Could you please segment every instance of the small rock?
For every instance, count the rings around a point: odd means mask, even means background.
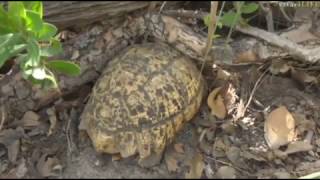
[[[234,168],[227,166],[223,166],[219,168],[217,172],[217,177],[223,179],[235,179],[236,177],[236,172]]]
[[[94,165],[95,163],[95,166],[100,166],[101,163],[100,160],[96,160],[98,161],[95,161]]]
[[[8,84],[7,84],[1,87],[1,89],[2,93],[10,96],[14,96],[14,94],[13,87]]]
[[[287,172],[275,172],[274,175],[277,179],[291,179],[291,175]]]
[[[15,90],[17,95],[19,99],[23,99],[29,96],[30,92],[30,88],[29,90],[21,81],[21,83],[17,83],[16,87],[15,85]]]

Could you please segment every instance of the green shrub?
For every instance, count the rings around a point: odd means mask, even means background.
[[[54,25],[43,21],[43,5],[41,1],[26,1],[22,2],[12,1],[8,1],[8,6],[6,11],[1,3],[0,8],[0,69],[6,61],[14,58],[19,64],[24,78],[30,81],[34,84],[39,84],[43,87],[51,87],[58,88],[58,86],[53,71],[75,76],[80,74],[80,70],[79,66],[69,61],[58,60],[52,61],[48,60],[48,58],[60,54],[63,50],[61,44],[57,38],[55,37],[58,30]]]

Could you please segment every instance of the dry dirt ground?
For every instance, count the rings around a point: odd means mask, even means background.
[[[26,134],[15,143],[0,144],[0,177],[23,178],[39,178],[44,177],[67,178],[179,178],[192,177],[213,178],[217,177],[242,178],[275,178],[298,177],[320,170],[319,154],[320,150],[319,131],[319,116],[320,104],[319,91],[316,85],[300,84],[289,75],[274,75],[269,72],[263,77],[253,94],[252,102],[243,117],[234,122],[231,115],[222,120],[217,119],[211,114],[205,99],[199,112],[196,116],[178,135],[174,142],[168,146],[160,165],[148,169],[139,167],[136,162],[136,157],[124,159],[106,154],[97,154],[93,148],[90,141],[84,133],[78,132],[77,128],[83,105],[75,106],[62,106],[56,116],[56,124],[49,136],[50,120],[38,124],[32,128],[15,130]],[[284,105],[293,114],[297,114],[306,121],[315,122],[313,127],[306,126],[305,129],[312,129],[311,149],[303,150],[283,156],[276,155],[270,151],[264,137],[264,128],[265,116],[280,105]],[[262,73],[257,71],[257,66],[251,65],[240,68],[234,67],[228,70],[238,79],[234,81],[237,96],[245,102],[247,101],[255,84]],[[209,69],[205,76],[211,92],[216,87],[215,80],[216,72]],[[40,115],[54,106],[59,109],[57,104],[70,104],[71,100],[65,98],[56,103],[46,107],[36,113]],[[304,139],[306,134],[302,134],[297,138]],[[69,48],[74,44],[66,44],[65,49]],[[90,89],[94,82],[86,86]],[[10,128],[19,128],[13,124]],[[81,97],[74,97],[73,101]],[[90,51],[90,45],[86,51]]]

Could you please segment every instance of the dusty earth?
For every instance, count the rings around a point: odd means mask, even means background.
[[[168,146],[160,165],[150,168],[142,168],[137,165],[136,157],[122,159],[115,155],[100,154],[96,153],[85,133],[78,131],[79,120],[86,98],[90,91],[94,82],[89,83],[83,86],[85,94],[64,97],[45,107],[29,117],[39,116],[35,123],[25,127],[18,123],[8,123],[3,127],[0,138],[0,178],[40,178],[44,177],[55,178],[186,178],[199,177],[203,178],[289,178],[299,177],[320,170],[319,112],[320,108],[319,88],[317,84],[313,84],[293,77],[285,73],[281,74],[275,74],[268,71],[263,77],[253,93],[254,86],[265,70],[269,68],[271,63],[261,65],[251,65],[232,67],[221,67],[230,72],[233,79],[229,81],[233,86],[235,91],[232,95],[240,97],[233,103],[233,108],[225,119],[219,119],[212,115],[205,96],[202,107],[192,121],[188,123],[172,144]],[[306,125],[297,138],[297,140],[305,139],[308,130],[313,132],[310,143],[312,148],[305,150],[298,148],[297,152],[282,156],[271,151],[265,139],[264,123],[268,114],[281,105],[285,106],[295,118],[299,117],[313,125],[312,127]],[[95,57],[103,58],[102,52],[93,52],[98,36],[92,38],[79,33],[74,36],[77,40],[78,45],[71,41],[64,44],[66,59],[74,56],[78,59],[88,53]],[[209,67],[204,74],[209,88],[208,93],[217,87],[223,86],[225,81],[217,82],[217,70]],[[241,110],[240,101],[247,102],[252,93],[252,100],[243,117],[235,119],[237,110]],[[49,114],[53,107],[56,111],[55,120],[43,118],[45,113]],[[82,45],[79,55],[75,55],[74,50],[82,43],[90,45]],[[22,134],[19,138],[13,138],[12,129]],[[310,71],[310,76],[319,73]],[[5,142],[11,138],[12,142]],[[285,150],[286,146],[279,149]]]

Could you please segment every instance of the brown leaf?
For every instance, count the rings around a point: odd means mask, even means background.
[[[280,106],[280,107],[272,111],[267,117],[264,126],[265,135],[265,139],[268,145],[271,149],[278,149],[280,146],[285,145],[293,141],[295,137],[295,121],[293,117],[290,112],[289,112],[285,106]]]
[[[311,23],[303,23],[302,25],[297,28],[292,30],[288,32],[282,33],[280,36],[288,39],[294,42],[299,43],[309,40],[314,40],[318,39],[317,37],[312,34],[309,30],[311,26]]]
[[[306,72],[293,69],[291,71],[291,75],[293,79],[297,81],[297,82],[301,84],[310,83],[317,84],[318,82],[317,78],[306,73]]]
[[[26,162],[24,158],[22,158],[21,161],[18,166],[10,170],[7,174],[3,175],[0,175],[0,179],[19,179],[23,178],[26,174],[28,170],[26,166]]]
[[[111,41],[113,37],[112,32],[110,29],[108,32],[104,33],[103,37],[106,42],[109,43],[109,41]]]
[[[226,153],[227,157],[233,164],[237,164],[239,162],[240,156],[240,152],[241,152],[240,148],[236,147],[237,146],[232,146]]]
[[[273,75],[283,74],[287,73],[291,68],[285,61],[279,60],[273,60],[271,66],[269,68],[270,73],[275,74]]]
[[[228,71],[221,69],[219,69],[216,76],[216,80],[225,80],[225,81],[229,79],[230,79],[231,75]]]
[[[308,142],[302,141],[295,141],[297,142],[293,142],[289,144],[287,150],[285,152],[286,154],[290,154],[298,152],[302,152],[312,150],[313,146]]]
[[[121,154],[119,153],[117,154],[113,154],[112,157],[112,161],[117,161],[122,159]]]
[[[266,162],[266,158],[265,160],[262,156],[253,154],[253,153],[247,151],[243,151],[240,153],[241,157],[244,157],[246,159],[251,159],[255,160],[259,162]]]
[[[80,55],[80,54],[79,50],[74,50],[71,57],[71,60],[73,60],[77,59]]]
[[[27,111],[24,115],[21,120],[22,121],[22,125],[25,127],[32,127],[37,126],[41,123],[39,121],[40,117],[39,115],[32,111]]]
[[[238,97],[236,93],[236,90],[233,84],[229,82],[222,87],[222,88],[220,92],[222,92],[221,94],[223,98],[225,107],[227,111],[227,114],[231,113],[232,110],[233,112],[233,108],[235,104]]]
[[[221,119],[224,119],[226,117],[227,113],[226,107],[225,106],[224,101],[220,93],[220,91],[221,87],[219,87],[215,89],[209,94],[207,101],[207,103],[211,110],[211,114],[216,116]]]
[[[204,164],[202,155],[199,153],[195,153],[194,156],[190,162],[190,168],[189,172],[186,173],[185,176],[186,179],[197,179],[201,178],[204,168],[205,164]]]
[[[169,154],[165,156],[165,160],[168,171],[172,172],[176,172],[178,169],[179,168],[177,159],[172,155],[174,154]]]
[[[54,128],[55,129],[57,121],[57,118],[55,113],[55,109],[53,108],[48,108],[47,111],[47,113],[49,117],[50,122],[50,126],[49,130],[47,134],[47,136],[50,136],[53,132]]]
[[[181,143],[176,143],[178,144],[174,144],[174,148],[176,152],[180,153],[184,153],[184,145]]]
[[[234,61],[234,64],[239,64],[254,63],[258,61],[259,60],[257,55],[252,49],[248,49],[250,50],[239,52],[237,55],[237,56]]]
[[[59,162],[57,158],[53,158],[49,157],[47,158],[48,153],[47,155],[46,153],[42,155],[37,164],[37,169],[38,171],[41,175],[43,177],[58,176],[57,174],[53,172],[53,168],[57,165],[58,165],[58,161]]]
[[[8,150],[8,157],[11,162],[15,163],[19,152],[20,146],[20,138],[23,137],[24,133],[23,129],[20,127],[18,127],[18,128],[14,130],[12,129],[8,129],[1,131],[0,136],[0,143],[4,145],[5,145]]]

